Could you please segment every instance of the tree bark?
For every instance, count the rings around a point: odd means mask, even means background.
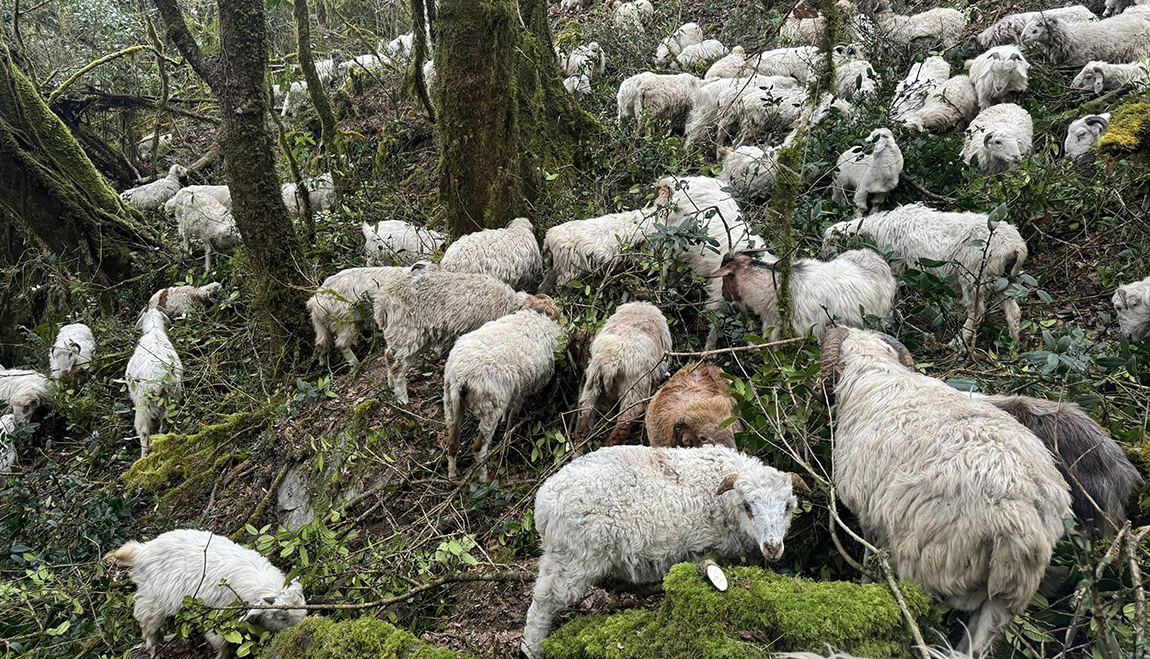
[[[307,0],[293,0],[293,14],[297,30],[297,49],[300,68],[307,85],[308,94],[317,113],[321,128],[321,147],[338,153],[338,134],[336,118],[329,98],[324,87],[319,80],[310,43],[310,16]]]
[[[280,194],[280,184],[275,171],[275,146],[267,124],[270,100],[265,81],[269,39],[263,0],[218,0],[221,54],[209,56],[202,52],[189,31],[175,0],[154,0],[167,28],[168,39],[207,83],[217,98],[221,119],[219,146],[233,203],[233,213],[247,251],[254,277],[254,308],[272,343],[272,366],[281,373],[287,365],[284,359],[296,356],[309,329],[304,312],[308,286],[301,245]]]
[[[543,198],[544,171],[556,172],[575,158],[579,137],[595,129],[595,121],[579,109],[572,96],[563,89],[547,15],[546,0],[440,0],[437,11],[436,88],[452,92],[438,95],[437,134],[441,149],[440,196],[452,235],[459,235],[490,227],[501,227],[516,216],[528,215]]]

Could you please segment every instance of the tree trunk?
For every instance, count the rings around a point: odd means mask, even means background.
[[[142,223],[140,215],[122,204],[62,121],[48,107],[30,81],[16,67],[0,35],[0,265],[12,266],[0,284],[0,344],[23,343],[11,335],[19,324],[33,326],[51,318],[45,318],[51,286],[42,286],[48,282],[46,271],[58,267],[101,289],[123,280],[131,271],[131,251],[155,242],[154,233]],[[42,258],[50,253],[56,262]]]
[[[484,228],[501,227],[514,217],[529,214],[542,200],[544,172],[556,172],[575,157],[579,138],[595,128],[594,122],[563,88],[548,21],[546,0],[440,0],[437,10],[436,88],[452,92],[438,95],[437,134],[441,150],[440,195],[451,233],[457,236]]]
[[[297,30],[297,49],[300,68],[307,85],[309,96],[316,110],[321,128],[321,147],[338,153],[338,135],[336,118],[329,98],[324,87],[319,80],[310,43],[310,18],[307,0],[295,0],[293,4],[293,13]]]
[[[198,74],[210,85],[218,101],[221,120],[219,145],[232,198],[235,219],[249,257],[254,277],[254,308],[271,341],[273,367],[280,372],[288,365],[283,359],[298,351],[310,330],[304,311],[308,286],[300,242],[282,199],[275,164],[274,142],[267,124],[270,98],[265,86],[269,38],[263,0],[218,0],[221,54],[208,57],[202,52],[189,31],[175,0],[154,0],[167,28],[168,37]]]

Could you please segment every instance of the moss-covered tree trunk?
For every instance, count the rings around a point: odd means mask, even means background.
[[[14,345],[23,342],[14,335],[19,325],[33,326],[42,321],[46,305],[46,289],[36,267],[24,267],[35,261],[77,275],[80,280],[95,284],[97,290],[119,282],[131,273],[131,252],[141,246],[154,243],[154,233],[143,224],[138,213],[124,206],[59,117],[51,111],[36,89],[14,63],[0,32],[0,266],[8,270],[0,281],[0,344]],[[55,264],[41,258],[52,254]]]
[[[282,358],[297,350],[309,331],[304,308],[308,286],[301,244],[280,194],[280,184],[275,169],[275,144],[267,123],[270,99],[265,87],[266,66],[269,44],[267,21],[262,0],[218,0],[221,54],[209,56],[202,52],[189,31],[175,0],[154,0],[167,28],[168,38],[212,89],[218,101],[221,119],[220,149],[233,202],[233,211],[254,275],[255,309],[272,342],[274,366],[279,369],[286,365]]]
[[[437,137],[441,146],[440,193],[450,231],[457,236],[484,228],[503,226],[516,216],[529,215],[541,197],[545,170],[553,172],[572,161],[579,137],[592,129],[593,123],[563,88],[548,21],[546,0],[439,0],[437,12],[436,88],[452,91],[438,95]]]

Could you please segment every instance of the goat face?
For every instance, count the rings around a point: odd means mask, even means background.
[[[272,631],[278,631],[290,628],[302,621],[306,614],[306,609],[252,609],[243,617],[253,619],[266,629]],[[265,594],[259,604],[286,606],[290,605],[305,605],[306,601],[302,590],[302,586],[298,580],[293,580],[289,585],[269,594]]]
[[[1121,286],[1111,299],[1117,313],[1121,333],[1132,341],[1136,342],[1140,341],[1150,333],[1150,287],[1146,287],[1140,290],[1134,286]]]
[[[794,492],[810,491],[798,475],[771,471],[766,473],[749,475],[736,473],[727,475],[718,488],[716,496],[728,498],[727,504],[733,509],[741,531],[748,537],[753,539],[767,562],[778,562],[784,553],[784,540],[790,526],[793,512],[798,503]]]
[[[1048,30],[1042,21],[1035,20],[1028,23],[1023,29],[1019,39],[1021,44],[1025,45],[1038,44],[1042,44],[1046,42],[1048,35]]]
[[[988,157],[1003,161],[1009,164],[1015,164],[1021,161],[1022,156],[1017,137],[1012,130],[1000,129],[993,132],[987,133],[983,141]]]

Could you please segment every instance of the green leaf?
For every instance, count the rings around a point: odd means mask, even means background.
[[[69,620],[66,620],[59,625],[55,627],[49,628],[45,630],[48,635],[53,636],[58,636],[66,632],[70,628],[71,624]]]
[[[239,644],[244,640],[241,632],[237,630],[231,630],[223,634],[223,636],[229,643],[234,644]]]

